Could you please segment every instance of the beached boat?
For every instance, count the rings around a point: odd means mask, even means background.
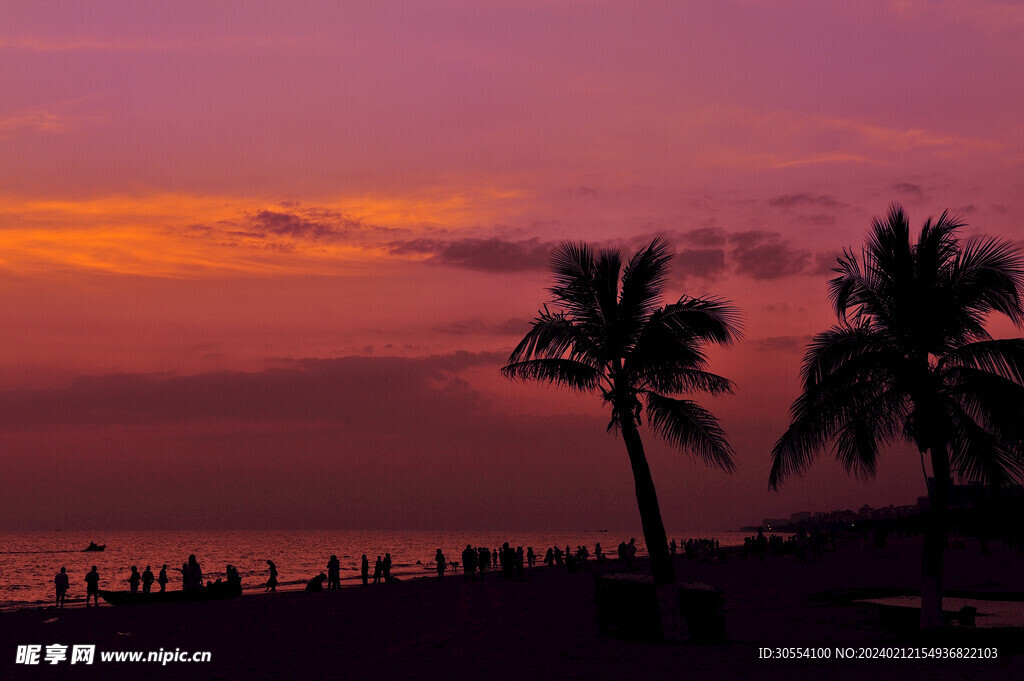
[[[89,552],[104,551],[107,545],[98,545],[92,542],[90,542],[89,546],[82,550],[85,552]]]
[[[215,583],[201,589],[185,591],[181,590],[149,593],[99,590],[99,596],[112,605],[120,606],[127,605],[156,604],[189,602],[198,601],[231,599],[241,595],[242,591],[240,584]]]

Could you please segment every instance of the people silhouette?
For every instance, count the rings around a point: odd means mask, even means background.
[[[320,574],[308,581],[305,587],[305,592],[323,592],[323,583],[327,577],[322,571]]]
[[[138,571],[137,566],[131,566],[131,574],[127,581],[130,583],[130,593],[134,594],[138,592],[139,585],[142,580],[142,577]]]
[[[757,535],[753,542],[756,555],[757,555],[760,561],[763,561],[768,551],[768,540],[763,533],[763,529],[759,527],[757,530]]]
[[[336,555],[332,554],[327,564],[328,586],[328,590],[336,590],[340,589],[340,562]]]
[[[368,560],[366,554],[362,554],[361,565],[361,571],[362,583],[364,586],[368,585],[369,569],[369,565]]]
[[[382,569],[383,579],[384,583],[391,583],[391,575],[392,559],[390,553],[386,551],[383,561]]]
[[[159,590],[161,593],[165,592],[166,586],[168,582],[167,569],[167,565],[163,564],[156,582],[159,584]]]
[[[436,569],[439,578],[443,579],[446,566],[446,560],[440,548],[438,548],[435,555]]]
[[[381,578],[383,571],[383,562],[382,557],[378,555],[375,563],[373,577],[373,584],[377,584],[380,583]]]
[[[482,581],[485,570],[490,566],[490,553],[488,549],[481,546],[478,550],[478,562],[477,560],[480,576]]]
[[[626,567],[632,567],[637,552],[637,548],[635,542],[635,538],[631,538],[629,544],[625,547],[626,559]]]
[[[187,591],[200,590],[203,586],[203,576],[201,567],[196,558],[195,554],[189,554],[188,561],[183,567],[183,589]]]
[[[64,606],[65,595],[69,587],[69,578],[66,571],[66,567],[61,566],[59,573],[55,575],[54,580],[56,595],[56,608],[63,608]]]
[[[464,581],[474,581],[476,573],[478,556],[476,550],[468,543],[462,554],[462,560],[464,577]]]
[[[95,601],[96,608],[98,606],[98,596],[100,576],[98,572],[97,567],[93,565],[90,572],[85,577],[87,589],[86,607],[89,607],[89,601],[91,596]]]
[[[268,559],[266,561],[269,571],[269,577],[267,582],[265,591],[272,592],[276,592],[276,587],[278,584],[278,572],[275,563]]]
[[[143,593],[147,594],[151,592],[151,587],[154,581],[154,575],[151,569],[151,566],[147,565],[145,570],[142,576],[142,581]]]

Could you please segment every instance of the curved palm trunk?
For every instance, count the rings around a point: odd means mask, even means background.
[[[922,554],[922,592],[920,625],[922,629],[941,627],[943,623],[942,616],[942,582],[943,564],[947,535],[947,510],[951,480],[947,447],[943,444],[931,448],[931,456],[933,475],[933,487],[930,491],[930,508],[924,535]]]
[[[669,640],[683,640],[686,636],[686,627],[682,618],[680,598],[674,568],[668,548],[666,535],[653,481],[638,431],[629,418],[623,418],[621,427],[634,478],[636,495],[641,518],[645,542],[649,554],[663,636]]]
[[[667,543],[667,538],[653,481],[641,439],[635,425],[624,417],[621,429],[629,457],[634,478],[636,495],[643,528],[645,542],[650,558],[652,572],[656,585],[675,584],[675,573]]]

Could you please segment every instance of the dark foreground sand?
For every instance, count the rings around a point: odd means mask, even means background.
[[[677,563],[681,580],[709,583],[725,591],[728,642],[716,645],[650,643],[598,637],[592,569],[570,575],[559,569],[534,568],[523,582],[506,581],[491,573],[483,583],[467,583],[459,576],[317,594],[287,593],[243,597],[234,601],[117,608],[18,611],[0,614],[0,678],[46,679],[414,679],[673,679],[1015,679],[1024,678],[1024,629],[949,629],[938,637],[922,638],[910,625],[916,616],[896,616],[893,609],[853,603],[841,597],[822,598],[821,593],[839,589],[918,588],[918,546],[892,546],[881,551],[857,548],[852,542],[817,563],[797,564],[792,557],[770,557],[763,562],[734,557],[722,564]],[[758,659],[758,648],[782,646],[814,647],[917,646],[923,645],[998,647],[996,660],[947,660],[775,661]],[[95,644],[98,650],[211,650],[213,662],[188,664],[110,663],[21,666],[14,664],[17,644]],[[997,546],[985,557],[972,544],[967,551],[948,552],[946,589],[979,592],[1024,592],[1024,556]]]

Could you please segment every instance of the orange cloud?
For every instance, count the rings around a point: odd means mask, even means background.
[[[515,196],[515,192],[484,190],[474,193],[442,193],[413,197],[360,196],[339,198],[312,205],[247,198],[169,194],[72,199],[3,197],[0,207],[0,267],[23,275],[66,268],[161,277],[179,277],[286,274],[352,274],[364,266],[395,259],[424,260],[429,256],[418,252],[398,253],[386,245],[398,235],[407,238],[441,233],[454,235],[496,218],[494,204]]]

